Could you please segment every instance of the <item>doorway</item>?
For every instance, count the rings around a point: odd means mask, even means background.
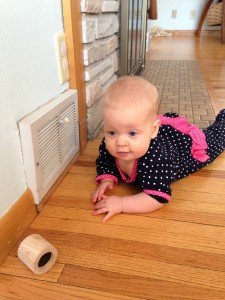
[[[121,0],[120,21],[120,67],[119,72],[121,76],[126,75],[138,75],[143,68],[145,63],[146,41],[147,15],[147,0]]]

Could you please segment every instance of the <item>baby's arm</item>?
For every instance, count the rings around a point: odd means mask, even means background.
[[[154,211],[162,207],[164,205],[143,192],[140,193],[135,195],[129,196],[120,197],[116,196],[111,196],[109,197],[103,196],[103,199],[96,204],[94,206],[94,210],[93,215],[98,215],[103,213],[107,213],[108,214],[104,217],[103,222],[104,222],[111,218],[113,215],[118,214],[122,212],[127,213],[145,213]]]
[[[156,200],[152,197],[143,192],[140,193],[132,196],[127,196],[123,197],[123,212],[126,213],[145,213],[154,211],[162,207],[163,205],[163,203],[161,203]]]

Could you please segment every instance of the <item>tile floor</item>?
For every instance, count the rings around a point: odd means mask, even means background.
[[[176,112],[185,117],[192,123],[196,124],[199,128],[204,128],[210,125],[214,121],[215,117],[213,109],[206,87],[200,67],[197,60],[147,60],[145,69],[141,75],[143,77],[148,80],[156,86],[159,92],[160,106],[159,114],[163,114],[167,112]]]

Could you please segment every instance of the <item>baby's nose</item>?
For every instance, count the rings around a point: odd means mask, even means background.
[[[117,143],[118,146],[126,146],[127,145],[126,136],[125,138],[122,134],[121,136],[118,136]]]

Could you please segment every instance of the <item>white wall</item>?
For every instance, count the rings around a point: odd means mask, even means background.
[[[202,11],[206,2],[205,0],[166,0],[168,1],[162,0],[158,0],[158,20],[148,20],[148,27],[149,29],[153,27],[158,26],[163,29],[168,30],[196,30],[198,26],[198,22],[201,16]],[[190,10],[196,10],[196,19],[190,19]],[[177,18],[173,19],[171,15],[173,9],[177,9]],[[204,29],[215,29],[215,27],[209,26],[204,26]]]
[[[63,31],[61,4],[61,0],[31,0],[27,1],[21,0],[1,0],[0,3],[0,75],[0,165],[0,215],[1,217],[22,194],[27,187],[24,173],[22,157],[17,121],[38,107],[68,88],[68,82],[60,86],[58,79],[54,45],[54,33]]]

